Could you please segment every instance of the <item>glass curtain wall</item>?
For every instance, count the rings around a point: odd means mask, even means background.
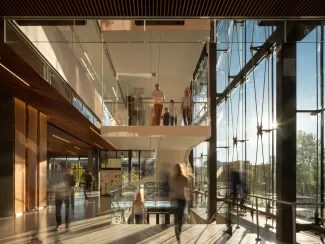
[[[233,21],[227,20],[217,22],[217,65],[216,69],[217,83],[217,185],[218,195],[227,196],[231,195],[231,171],[236,170],[240,172],[250,194],[268,198],[275,199],[276,186],[275,179],[276,154],[275,147],[277,128],[277,124],[275,120],[276,90],[276,47],[274,41],[270,41],[278,33],[275,25],[263,24],[263,21]],[[297,83],[297,201],[319,202],[324,182],[323,168],[324,152],[324,65],[321,61],[324,57],[324,31],[320,21],[319,25],[304,24],[297,42],[297,59],[296,63]],[[319,209],[315,206],[302,206],[306,210],[299,218],[309,220],[314,216],[314,212]],[[240,71],[253,59],[253,66],[244,76]],[[259,202],[259,207],[265,207],[273,203],[266,201]],[[254,60],[255,54],[263,50],[262,58]],[[240,73],[243,77],[232,87],[234,80],[238,78]],[[199,155],[194,155],[195,163],[201,160]],[[268,43],[267,49],[263,43]],[[230,92],[225,93],[230,86]],[[254,202],[248,203],[254,205]],[[195,149],[199,150],[200,146]]]

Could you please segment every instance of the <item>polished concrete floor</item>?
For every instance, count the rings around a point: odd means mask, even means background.
[[[122,222],[119,213],[110,211],[111,198],[107,197],[99,197],[96,193],[91,197],[91,201],[85,201],[82,196],[77,196],[74,213],[71,217],[70,231],[61,230],[55,231],[55,209],[51,206],[39,212],[25,214],[21,217],[0,219],[0,243],[85,243],[89,244],[96,243],[167,243],[177,243],[173,226],[169,225],[167,229],[163,229],[161,225],[156,225],[154,219],[148,224],[138,225],[116,224]],[[232,237],[225,233],[226,226],[221,224],[201,225],[184,224],[180,243],[256,243],[256,230],[253,225],[251,227],[242,222],[240,228],[236,230],[236,225],[232,226],[234,231]],[[297,234],[297,239],[299,243],[321,243],[319,239],[303,234]],[[268,235],[261,233],[261,240],[259,243],[274,243],[274,232],[271,231]]]

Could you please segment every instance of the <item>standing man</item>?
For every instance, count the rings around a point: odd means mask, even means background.
[[[160,89],[160,85],[157,83],[155,86],[155,90],[153,91],[154,109],[154,114],[153,118],[152,125],[157,126],[161,125],[160,124],[160,121],[162,113],[163,103],[165,99],[165,95],[164,94]]]

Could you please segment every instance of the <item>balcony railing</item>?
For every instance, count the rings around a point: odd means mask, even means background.
[[[127,102],[127,107],[123,102],[115,101],[105,101],[105,104],[110,111],[115,119],[119,125],[144,126],[157,125],[153,122],[157,113],[154,108],[154,101],[150,98],[144,98],[140,101],[131,101]],[[192,126],[209,126],[210,124],[208,98],[206,101],[194,102],[192,107],[189,112],[189,119],[184,120],[184,112],[186,115],[186,111],[181,110],[182,103],[176,101],[171,103],[169,99],[165,99],[169,102],[163,102],[161,115],[158,115],[159,119],[160,125],[181,126],[191,125]],[[164,119],[164,115],[165,111],[169,113],[168,119]]]
[[[98,118],[78,95],[70,86],[65,80],[56,70],[46,59],[42,54],[33,44],[22,32],[13,20],[4,19],[5,43],[22,59],[35,71],[46,81],[54,88],[66,99],[75,107],[93,124],[98,128],[102,127],[101,126],[101,122]]]

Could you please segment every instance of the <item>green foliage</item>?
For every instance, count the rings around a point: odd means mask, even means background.
[[[122,185],[124,185],[129,182],[129,178],[131,181],[131,182],[135,182],[139,180],[139,171],[134,169],[135,168],[132,168],[131,173],[130,175],[128,172],[123,172],[122,175]]]
[[[306,196],[315,197],[316,192],[317,172],[317,148],[320,154],[320,144],[317,145],[317,136],[311,133],[307,133],[303,131],[299,130],[297,134],[297,177],[296,181],[297,185],[297,194]]]
[[[318,146],[318,155],[320,155],[320,145],[317,146],[317,137],[315,134],[309,133],[299,130],[297,133],[297,151],[296,170],[297,174],[296,178],[297,190],[297,195],[309,196],[310,197],[315,197],[316,195],[317,170],[317,148]],[[251,164],[249,167],[248,176],[248,185],[251,192],[254,188],[254,183],[255,169],[256,171],[255,190],[255,194],[264,194],[265,190],[269,192],[271,185],[271,175],[272,165],[271,160],[267,164],[263,165],[261,163],[255,166]],[[319,163],[320,166],[320,160]]]

